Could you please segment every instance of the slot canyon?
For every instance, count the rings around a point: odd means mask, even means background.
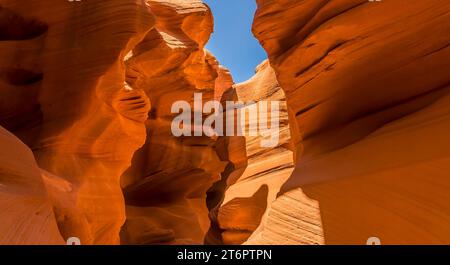
[[[234,83],[233,74],[205,47],[214,31],[214,13],[200,0],[83,0],[76,5],[65,0],[0,0],[0,244],[37,244],[64,245],[69,237],[78,237],[83,245],[216,244],[282,245],[327,244],[365,244],[368,238],[376,236],[385,244],[450,244],[450,2],[446,0],[385,0],[378,2],[363,0],[255,0],[257,5],[251,31],[269,58],[256,67],[254,76],[245,82]],[[236,101],[252,104],[265,101],[280,101],[278,145],[269,148],[260,146],[261,136],[173,136],[170,126],[176,115],[170,109],[175,101],[186,101],[194,105],[194,93],[202,93],[203,100]],[[245,119],[247,127],[260,121]],[[224,108],[222,115],[234,110]]]

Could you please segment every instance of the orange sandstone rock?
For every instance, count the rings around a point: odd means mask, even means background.
[[[30,0],[25,4],[10,0],[3,0],[0,5],[0,124],[12,132],[31,148],[42,171],[41,177],[47,188],[61,235],[65,239],[73,236],[81,238],[82,244],[116,244],[120,242],[119,231],[129,231],[122,236],[123,243],[162,243],[170,240],[157,231],[166,229],[174,242],[201,242],[209,226],[206,192],[218,178],[227,161],[222,161],[215,149],[216,139],[205,137],[174,138],[170,131],[170,122],[174,116],[169,109],[176,100],[192,101],[194,92],[202,92],[205,100],[213,99],[233,84],[231,76],[204,47],[212,31],[213,24],[210,9],[199,0],[160,1],[126,0],[69,2],[53,0],[45,2]],[[142,234],[149,222],[152,232],[150,238]],[[135,223],[138,227],[136,236],[132,233]],[[190,222],[189,226],[179,226],[183,222]],[[124,195],[128,206],[126,213]],[[175,213],[180,219],[172,218]]]
[[[268,113],[268,125],[275,118],[279,124],[279,138],[276,147],[267,148],[261,145],[261,141],[265,138],[260,134],[256,136],[245,135],[245,146],[238,146],[243,149],[247,158],[244,170],[237,168],[233,174],[239,173],[239,175],[227,178],[227,187],[224,191],[223,198],[211,213],[212,229],[206,243],[242,244],[256,231],[264,226],[266,217],[271,205],[284,182],[288,179],[294,168],[294,155],[290,144],[291,134],[288,119],[288,112],[284,93],[277,81],[274,72],[267,61],[258,66],[256,75],[249,80],[233,87],[236,99],[246,105],[244,109],[250,108],[255,104],[262,102],[267,105],[272,101],[280,101],[280,107],[279,117],[273,117]],[[249,116],[245,120],[245,126],[249,127],[253,124],[260,126],[259,116],[256,121]],[[235,142],[237,137],[231,137],[230,142]],[[262,115],[264,111],[260,110],[257,115]]]
[[[253,30],[268,54],[270,60],[260,65],[255,76],[242,84],[233,85],[231,74],[204,48],[213,29],[213,17],[208,7],[199,0],[95,0],[76,2],[55,0],[37,1],[0,0],[0,244],[63,244],[68,237],[80,237],[82,244],[364,244],[369,237],[379,237],[383,244],[427,244],[450,243],[449,153],[450,105],[450,3],[446,0],[405,1],[401,0],[371,2],[364,0],[259,0]],[[193,103],[194,93],[203,93],[203,100],[256,102],[271,100],[281,100],[280,143],[268,149],[260,145],[261,136],[173,137],[170,123],[177,114],[171,113],[171,104],[180,99]],[[246,126],[254,125],[258,121],[247,119]]]
[[[286,221],[279,213],[288,211],[279,208],[272,213],[272,225],[278,220],[277,229],[286,233],[275,240],[270,239],[265,242],[319,243],[338,244],[364,244],[369,236],[379,237],[383,244],[426,244],[449,243],[450,205],[447,192],[443,187],[448,186],[450,180],[446,171],[450,154],[448,144],[448,107],[450,71],[450,18],[448,1],[434,0],[410,2],[399,0],[372,2],[362,0],[302,1],[281,1],[259,0],[253,31],[267,52],[278,79],[286,94],[289,108],[295,113],[299,141],[299,150],[295,171],[283,188],[283,192],[294,190],[297,199],[303,204],[316,201],[309,214],[307,209],[291,207],[293,219]],[[293,240],[288,231],[298,219],[315,224],[313,229],[300,225],[303,236]],[[279,206],[292,195],[288,193],[278,198]],[[322,222],[323,233],[319,233],[317,229]],[[305,237],[316,239],[304,241]],[[319,209],[321,221],[316,213]]]
[[[0,123],[17,136],[32,149],[40,168],[56,177],[49,180],[52,189],[50,198],[55,209],[57,222],[64,239],[74,236],[80,238],[83,244],[119,244],[119,231],[125,219],[125,209],[119,181],[122,174],[131,163],[132,154],[145,142],[145,121],[151,104],[143,92],[126,84],[124,59],[127,53],[137,45],[154,25],[154,19],[144,1],[85,1],[77,3],[56,0],[23,2],[4,0],[0,3],[0,21],[2,29],[0,64],[1,79],[0,88]],[[58,192],[58,187],[51,185],[56,181],[70,184],[72,192]]]
[[[126,244],[158,244],[191,243],[202,244],[209,227],[209,213],[206,200],[208,189],[217,181],[227,162],[222,160],[216,149],[217,137],[197,136],[189,136],[175,137],[171,131],[171,122],[179,113],[171,113],[172,104],[180,100],[193,103],[195,93],[202,93],[203,101],[212,100],[228,86],[232,86],[232,79],[230,75],[204,47],[213,29],[213,21],[211,11],[202,1],[155,1],[147,1],[156,19],[156,25],[133,50],[125,62],[127,68],[126,75],[128,84],[144,91],[152,103],[150,114],[146,121],[147,137],[145,145],[135,153],[131,166],[122,177],[122,184],[127,206],[127,220],[122,230],[122,242]],[[202,129],[193,127],[193,131]]]
[[[0,244],[60,244],[64,243],[64,239],[60,236],[50,201],[42,179],[40,170],[36,162],[30,149],[17,138],[2,127],[0,127],[0,207],[1,216],[0,237]]]

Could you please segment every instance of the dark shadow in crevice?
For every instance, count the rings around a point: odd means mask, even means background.
[[[49,26],[44,23],[35,19],[25,18],[18,14],[6,8],[0,7],[0,41],[17,40],[26,40],[33,39],[47,32]]]
[[[210,225],[210,229],[206,235],[204,241],[205,244],[212,244],[216,245],[223,244],[222,234],[223,230],[219,227],[217,218],[219,210],[224,199],[226,190],[239,179],[247,167],[246,141],[245,137],[235,136],[232,137],[225,136],[219,137],[215,145],[216,152],[222,161],[228,161],[228,163],[221,175],[221,179],[211,186],[207,193],[206,203],[209,211]],[[222,106],[227,101],[235,101],[237,98],[236,90],[233,88],[229,88],[223,95],[221,99]],[[241,150],[239,152],[233,151],[235,149]],[[222,113],[225,117],[226,112]]]
[[[0,117],[0,125],[9,131],[14,133],[18,131],[22,131],[36,127],[42,124],[43,119],[43,115],[40,104],[37,103],[31,107],[7,117]],[[20,137],[23,142],[28,143]]]
[[[26,86],[34,84],[39,82],[43,80],[43,73],[35,72],[27,70],[16,68],[8,68],[6,69],[0,69],[0,79],[6,83],[15,86]]]

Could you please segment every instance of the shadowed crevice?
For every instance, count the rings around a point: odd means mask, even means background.
[[[40,21],[33,19],[25,18],[18,14],[8,9],[4,8],[0,6],[0,41],[17,40],[26,40],[33,39],[46,33],[49,27],[44,23]]]

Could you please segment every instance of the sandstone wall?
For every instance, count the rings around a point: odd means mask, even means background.
[[[259,0],[252,31],[268,54],[269,60],[259,66],[254,78],[235,86],[230,73],[204,48],[213,30],[213,17],[209,8],[200,0],[94,0],[75,2],[56,0],[0,0],[0,244],[63,244],[68,237],[77,236],[85,244],[364,244],[369,237],[378,236],[384,244],[450,244],[450,199],[449,194],[450,130],[450,3],[446,0],[385,0],[378,2],[363,0]],[[172,102],[183,100],[193,105],[194,93],[202,93],[204,100],[258,102],[268,100],[281,100],[280,141],[275,147],[265,148],[260,145],[261,136],[173,137],[171,123],[176,114],[171,113]],[[248,119],[247,126],[258,122]]]
[[[256,106],[258,110],[258,117],[252,117],[247,113],[243,124],[247,130],[253,125],[260,130],[263,119],[259,118],[267,115],[267,126],[274,120],[280,125],[277,131],[279,135],[276,145],[271,147],[264,147],[261,141],[269,139],[258,130],[258,136],[253,136],[247,131],[243,137],[244,144],[238,145],[238,136],[231,137],[229,146],[236,146],[236,153],[244,154],[246,158],[245,164],[237,167],[229,176],[226,171],[221,176],[226,179],[226,187],[223,191],[223,198],[211,212],[212,228],[206,241],[208,243],[242,244],[256,231],[263,228],[268,213],[271,209],[271,205],[284,182],[288,179],[294,168],[294,155],[292,150],[290,129],[285,95],[276,78],[275,73],[266,60],[257,68],[255,76],[245,82],[236,85],[228,92],[234,96],[230,98],[245,105],[240,110],[246,111]],[[270,105],[272,101],[279,103],[279,117],[272,117],[270,113]],[[259,103],[264,104],[268,108],[263,110]],[[240,119],[236,114],[235,120]]]
[[[156,19],[156,25],[135,48],[126,61],[127,70],[126,74],[127,82],[133,87],[142,88],[152,103],[152,109],[146,122],[147,136],[144,146],[134,154],[131,167],[123,174],[122,181],[127,207],[127,220],[122,232],[122,242],[127,244],[174,243],[180,244],[187,243],[201,244],[209,227],[208,211],[206,197],[208,189],[219,179],[219,175],[224,169],[227,161],[222,161],[215,148],[217,137],[194,136],[195,131],[203,128],[192,126],[192,136],[174,137],[171,131],[171,123],[177,114],[171,114],[171,105],[180,100],[189,102],[194,107],[194,93],[202,93],[203,102],[220,97],[220,91],[233,84],[231,76],[204,47],[213,29],[213,19],[210,9],[200,1],[148,1],[149,6]]]
[[[99,0],[72,2],[56,0],[42,1],[26,1],[0,0],[0,124],[19,138],[32,150],[37,163],[43,172],[41,177],[48,191],[47,195],[41,195],[42,204],[49,200],[53,209],[62,238],[78,236],[83,244],[120,244],[119,232],[128,229],[131,222],[144,227],[139,232],[141,238],[123,236],[122,241],[126,243],[160,243],[178,240],[189,242],[201,242],[209,226],[208,211],[206,207],[206,191],[218,177],[226,162],[219,159],[214,149],[215,139],[203,138],[173,138],[170,132],[170,106],[176,99],[192,101],[194,92],[204,92],[205,100],[215,97],[215,87],[222,89],[232,84],[231,76],[204,47],[212,30],[212,18],[210,10],[200,1],[187,1]],[[19,228],[0,235],[2,243],[22,242],[10,236],[20,232]],[[31,235],[21,243],[57,242]],[[13,218],[15,212],[2,211],[2,218]],[[38,180],[40,174],[25,176]],[[182,228],[178,228],[184,221],[192,222]],[[32,229],[41,229],[39,220]],[[143,214],[145,220],[142,224],[138,220]],[[173,218],[173,214],[184,216],[180,219]],[[148,228],[152,230],[152,237],[147,234]],[[125,219],[129,220],[122,230]]]
[[[364,244],[370,236],[379,237],[383,244],[423,243],[428,244],[449,243],[450,203],[445,187],[449,185],[448,165],[450,150],[448,145],[450,85],[450,34],[450,2],[441,0],[409,1],[399,0],[372,2],[363,0],[299,1],[259,0],[253,31],[267,52],[278,79],[286,94],[288,105],[295,114],[299,140],[296,169],[282,189],[284,193],[278,200],[278,205],[291,199],[299,204],[312,204],[310,211],[297,207],[280,208],[272,214],[278,225],[278,240],[269,239],[263,242],[282,242],[286,239],[293,243],[322,242],[319,223],[323,225],[324,244]],[[289,231],[300,219],[302,234],[294,239]],[[289,220],[279,215],[280,211],[295,217]]]

